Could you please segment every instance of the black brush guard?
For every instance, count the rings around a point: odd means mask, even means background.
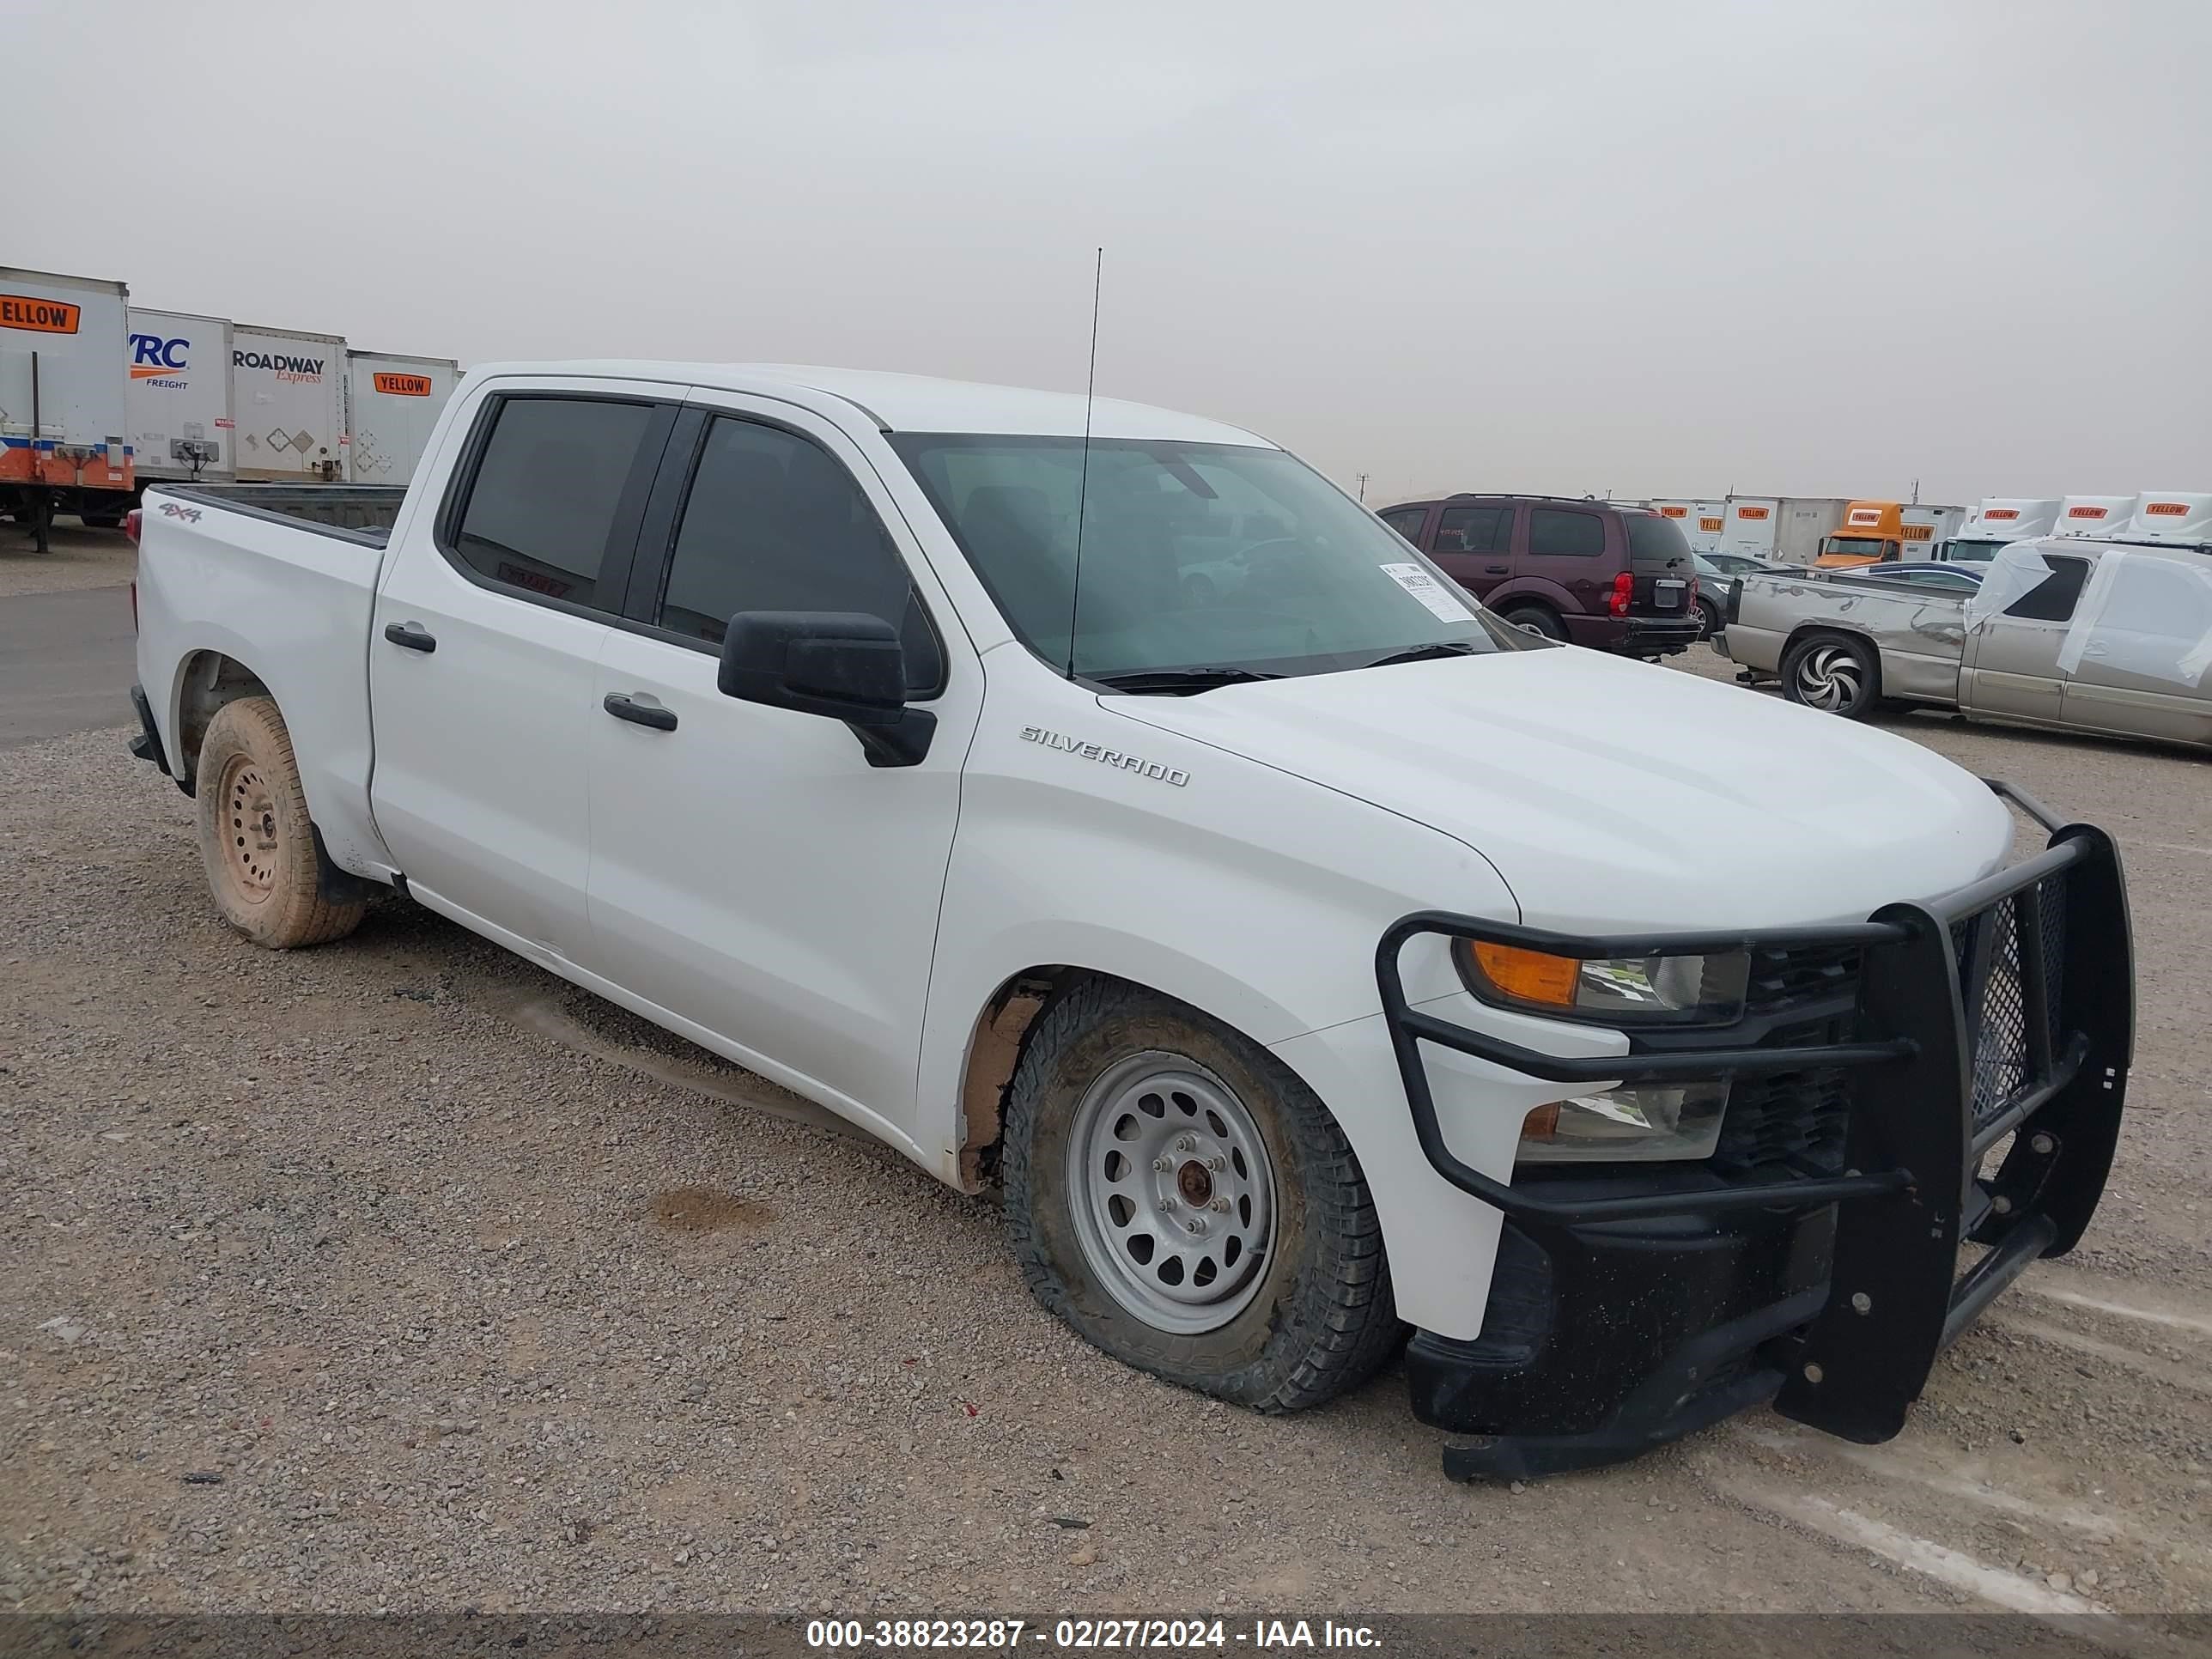
[[[1650,1372],[1614,1421],[1594,1434],[1518,1438],[1509,1424],[1445,1453],[1447,1471],[1459,1477],[1536,1473],[1619,1460],[1769,1396],[1784,1415],[1863,1443],[1896,1435],[1938,1356],[2033,1260],[2069,1251],[2087,1225],[2106,1181],[2123,1109],[2133,1027],[2131,939],[2123,874],[2115,842],[2095,826],[2062,823],[2026,793],[1993,780],[1989,786],[2052,833],[2045,852],[1929,902],[1887,905],[1864,922],[1749,933],[1573,937],[1435,911],[1405,916],[1383,935],[1376,961],[1382,1002],[1419,1139],[1428,1161],[1448,1182],[1496,1207],[1549,1259],[1585,1259],[1607,1224],[1691,1217],[1784,1218],[1834,1207],[1825,1295],[1816,1285],[1735,1323],[1759,1334],[1757,1362],[1701,1395],[1692,1360],[1726,1347],[1727,1327],[1704,1333],[1674,1353],[1636,1357]],[[1848,1072],[1850,1109],[1839,1172],[1720,1182],[1695,1190],[1555,1198],[1498,1181],[1456,1158],[1441,1130],[1419,1045],[1429,1042],[1544,1079],[1608,1086],[1840,1068]],[[1397,963],[1405,942],[1424,933],[1591,957],[1856,947],[1861,953],[1851,1041],[1817,1046],[1749,1046],[1729,1027],[1711,1029],[1700,1047],[1637,1042],[1626,1056],[1566,1058],[1534,1051],[1418,1011],[1407,1003]],[[1568,1317],[1607,1321],[1608,1309],[1563,1309]],[[1992,1175],[1982,1166],[2008,1135],[2012,1142]],[[1985,1248],[1962,1275],[1962,1244]]]

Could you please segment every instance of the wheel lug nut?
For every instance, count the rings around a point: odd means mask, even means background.
[[[1155,1158],[1152,1166],[1156,1171],[1164,1173],[1173,1169],[1173,1160],[1164,1155]]]
[[[1226,1213],[1231,1207],[1228,1199],[1221,1197],[1217,1197],[1212,1200],[1209,1207],[1214,1212]]]
[[[1212,1171],[1220,1171],[1226,1168],[1226,1159],[1218,1154],[1206,1159],[1206,1167]]]
[[[1206,1223],[1201,1217],[1193,1217],[1187,1221],[1186,1225],[1188,1231],[1194,1235],[1201,1235],[1206,1231]]]
[[[1160,1200],[1158,1207],[1162,1212],[1173,1212],[1177,1206],[1176,1200],[1171,1197],[1166,1197]]]
[[[1188,1152],[1194,1150],[1196,1144],[1194,1137],[1186,1134],[1179,1137],[1175,1143],[1176,1149],[1181,1152]]]

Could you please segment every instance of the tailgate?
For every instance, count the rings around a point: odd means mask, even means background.
[[[1629,615],[1679,618],[1686,617],[1696,595],[1696,577],[1692,550],[1677,523],[1655,514],[1628,512],[1622,514],[1628,538],[1632,581]]]

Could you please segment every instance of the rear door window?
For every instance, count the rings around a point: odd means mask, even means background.
[[[1425,507],[1414,507],[1385,512],[1379,515],[1387,526],[1414,545],[1419,546],[1420,533],[1429,510]]]
[[[608,614],[619,612],[644,483],[633,477],[657,410],[649,403],[532,395],[502,398],[495,404],[463,501],[442,544],[449,557],[492,586]]]
[[[2045,562],[2051,573],[2003,611],[2003,615],[2015,618],[2050,622],[2064,622],[2071,619],[2089,569],[2088,562],[2081,558],[2045,556]]]
[[[1509,550],[1514,508],[1510,503],[1446,507],[1440,517],[1434,550],[1438,553],[1505,553]]]
[[[1595,514],[1575,510],[1537,507],[1530,509],[1528,548],[1531,556],[1596,557],[1605,551],[1604,521]]]

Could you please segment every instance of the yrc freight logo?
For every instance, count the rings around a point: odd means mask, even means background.
[[[278,380],[301,383],[320,383],[325,366],[325,360],[287,354],[275,354],[254,350],[234,349],[234,367],[271,371]]]
[[[130,379],[165,389],[184,389],[190,384],[183,371],[187,369],[191,343],[188,337],[167,337],[161,335],[134,332],[130,336],[132,355],[130,371]]]

